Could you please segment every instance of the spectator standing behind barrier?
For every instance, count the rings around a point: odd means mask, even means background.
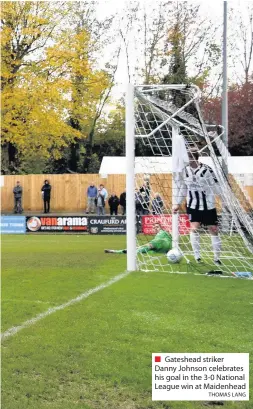
[[[100,183],[99,188],[101,191],[102,196],[103,194],[104,200],[105,201],[106,201],[108,197],[108,193],[103,184],[101,184]]]
[[[144,183],[139,190],[141,193],[145,193],[145,197],[149,200],[147,201],[150,201],[150,194],[151,190],[149,181],[148,181],[144,182]]]
[[[104,207],[105,207],[105,203],[104,194],[102,194],[102,191],[99,187],[98,192],[98,194],[96,200],[95,198],[95,203],[97,207],[97,212],[98,216],[103,215],[105,214]]]
[[[120,202],[119,202],[121,206],[122,210],[122,215],[125,215],[126,211],[126,190],[125,188],[124,192],[121,193],[120,198]]]
[[[42,195],[44,203],[44,213],[49,213],[50,211],[50,207],[51,189],[51,185],[50,185],[48,180],[45,180],[41,190],[42,191]]]
[[[108,198],[108,193],[106,189],[103,184],[100,184],[99,187],[101,191],[102,196],[103,194],[104,202],[104,215],[105,213],[105,207],[106,201]]]
[[[135,193],[135,201],[136,215],[139,216],[143,215],[144,214],[143,212],[142,199],[142,195],[136,188]]]
[[[14,198],[14,213],[19,213],[20,215],[23,211],[22,206],[22,186],[21,186],[19,181],[17,181],[17,183],[13,190]]]
[[[87,190],[87,208],[86,212],[89,213],[94,213],[95,211],[95,199],[97,198],[98,192],[97,188],[96,187],[92,181],[90,184],[90,185]]]
[[[116,216],[118,213],[119,199],[115,193],[116,192],[113,192],[108,201],[108,202],[110,209],[110,215],[113,215],[114,212]]]
[[[153,215],[157,215],[162,214],[164,205],[160,195],[158,194],[160,193],[156,193],[155,196],[155,197],[152,202],[152,213]]]
[[[150,198],[150,194],[151,190],[149,180],[147,180],[139,190],[142,195],[142,196],[143,214],[148,215],[149,213]]]
[[[140,200],[142,208],[142,214],[144,215],[148,215],[150,213],[149,210],[150,196],[149,198],[148,194],[144,191],[140,193]]]

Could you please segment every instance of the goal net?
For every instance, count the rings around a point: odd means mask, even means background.
[[[175,85],[158,85],[156,86],[136,86],[133,93],[135,153],[135,193],[136,231],[136,247],[141,246],[151,241],[155,236],[154,226],[158,221],[162,229],[172,234],[173,248],[178,248],[182,255],[181,262],[174,264],[168,261],[166,254],[154,252],[137,252],[137,265],[139,269],[147,271],[189,272],[202,273],[217,270],[228,276],[243,272],[253,272],[253,221],[252,204],[239,179],[239,175],[227,173],[225,168],[230,154],[222,141],[222,127],[205,125],[200,108],[200,92],[197,86]],[[206,225],[202,225],[191,235],[185,200],[181,196],[185,182],[184,178],[194,151],[198,151],[200,157],[199,161],[209,166],[208,171],[211,175],[210,179],[205,178],[205,186],[201,184],[201,175],[195,175],[195,170],[192,171],[192,184],[196,183],[194,195],[190,200],[195,201],[195,208],[202,210],[204,195],[208,190],[213,196],[218,215],[219,236],[214,237]],[[173,208],[181,202],[178,213],[173,213]],[[213,260],[218,258],[222,264],[218,267]],[[196,262],[196,249],[202,262]]]

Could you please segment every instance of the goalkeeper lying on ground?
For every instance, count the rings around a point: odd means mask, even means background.
[[[170,234],[164,230],[162,229],[160,225],[156,223],[154,226],[155,231],[156,235],[150,242],[144,245],[137,247],[137,254],[140,253],[150,253],[148,254],[157,253],[162,253],[166,254],[172,247],[172,238]],[[104,250],[106,254],[107,253],[122,254],[126,254],[128,250],[124,249],[122,250]]]

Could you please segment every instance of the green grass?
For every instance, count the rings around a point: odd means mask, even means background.
[[[30,327],[3,341],[2,354],[2,401],[4,409],[80,409],[204,409],[204,402],[151,402],[151,352],[250,352],[250,402],[224,402],[224,409],[252,409],[253,405],[253,299],[252,294],[253,282],[246,280],[212,278],[190,275],[180,275],[163,272],[150,273],[134,272],[120,281],[80,302],[45,318]],[[2,330],[18,325],[51,307],[57,306],[110,279],[126,269],[126,257],[122,255],[103,254],[103,248],[124,248],[126,239],[122,236],[57,236],[28,235],[24,236],[4,236],[2,242]]]

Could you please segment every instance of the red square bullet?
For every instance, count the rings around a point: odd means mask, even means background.
[[[161,362],[161,356],[155,356],[155,362]]]

